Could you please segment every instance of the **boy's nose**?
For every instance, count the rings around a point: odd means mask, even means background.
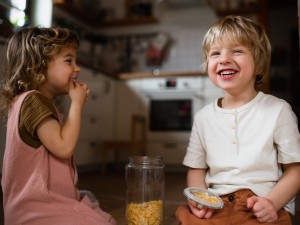
[[[221,53],[220,59],[220,63],[223,64],[227,64],[231,62],[231,60],[230,56],[226,53],[222,54]]]

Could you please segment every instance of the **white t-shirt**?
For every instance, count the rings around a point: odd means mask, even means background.
[[[297,123],[297,119],[290,106],[287,102],[276,97],[259,92],[255,98],[246,104],[236,109],[226,109],[220,108],[217,104],[218,100],[206,106],[196,113],[188,147],[183,163],[185,165],[192,168],[209,168],[206,178],[206,184],[211,190],[220,195],[231,193],[243,189],[249,189],[259,196],[266,196],[275,185],[282,174],[282,171],[280,163],[285,164],[296,162],[300,162],[300,137]],[[294,215],[294,201],[292,201],[284,208]]]

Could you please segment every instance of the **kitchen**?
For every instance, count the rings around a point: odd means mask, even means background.
[[[96,166],[101,162],[101,141],[110,140],[130,140],[130,118],[133,113],[145,115],[150,126],[150,114],[149,105],[151,101],[158,98],[173,99],[180,96],[185,92],[185,99],[189,98],[193,104],[191,113],[192,115],[204,105],[220,95],[220,91],[209,82],[205,74],[201,73],[202,56],[201,51],[201,40],[208,27],[218,18],[212,6],[204,2],[197,0],[182,1],[178,0],[155,3],[152,7],[151,16],[137,15],[131,12],[128,5],[131,1],[124,1],[123,5],[113,1],[78,1],[54,4],[53,8],[52,23],[70,27],[78,30],[83,38],[79,49],[78,60],[81,67],[81,79],[88,82],[92,91],[91,98],[84,110],[83,126],[78,148],[86,151],[77,151],[75,158],[77,165],[81,168]],[[297,107],[297,92],[293,86],[297,77],[293,70],[292,62],[289,58],[292,43],[282,39],[288,37],[293,40],[291,35],[286,37],[277,34],[284,32],[291,33],[295,27],[295,13],[290,13],[292,3],[282,8],[279,3],[273,2],[267,11],[258,14],[257,9],[247,10],[233,7],[247,7],[231,3],[227,6],[218,5],[220,12],[227,12],[223,7],[230,7],[228,12],[246,12],[250,17],[254,17],[267,24],[273,44],[274,52],[274,62],[270,82],[265,88],[276,95],[289,101]],[[173,130],[155,131],[147,130],[147,142],[146,153],[150,155],[162,155],[166,163],[177,168],[181,163],[189,136],[189,131]],[[165,55],[161,60],[160,64],[152,64],[146,61],[150,43],[164,33],[168,42],[170,42],[166,48]],[[291,22],[280,27],[278,13],[281,18],[283,14]],[[98,24],[96,18],[91,18],[93,14],[99,15],[92,11],[102,12]],[[125,151],[120,160],[124,162],[128,159]],[[261,1],[259,7],[262,11],[266,6]],[[253,7],[253,1],[245,1],[249,6]],[[176,86],[166,86],[173,80]],[[91,10],[88,16],[81,12]],[[112,161],[112,152],[107,157]]]
[[[205,3],[196,1],[169,1],[165,4],[159,3],[153,11],[154,20],[143,21],[144,24],[125,25],[121,23],[117,24],[106,22],[111,25],[107,27],[99,25],[88,25],[80,19],[76,18],[57,3],[53,8],[53,22],[76,25],[92,32],[88,40],[83,40],[79,52],[79,61],[81,60],[81,79],[88,82],[92,91],[90,100],[86,105],[83,115],[83,123],[81,135],[75,157],[75,161],[81,171],[98,169],[101,162],[101,141],[130,139],[130,118],[133,113],[145,115],[149,124],[149,105],[152,99],[157,100],[167,96],[168,99],[179,99],[184,93],[194,104],[192,114],[220,94],[219,90],[212,86],[205,75],[201,73],[201,39],[208,28],[218,17],[213,9]],[[277,6],[268,10],[270,24],[269,31],[276,50],[273,73],[274,77],[270,82],[269,91],[292,102],[299,111],[299,95],[294,86],[298,77],[292,74],[300,74],[289,57],[292,53],[293,31],[295,27],[294,14],[291,6],[283,7]],[[146,151],[147,155],[162,155],[168,169],[173,170],[185,170],[181,163],[189,137],[189,131],[152,131],[148,129],[147,134],[147,143]],[[168,49],[168,53],[161,65],[145,65],[145,53],[148,43],[153,35],[157,35],[160,30],[168,34],[174,39]],[[119,1],[101,1],[100,5],[107,9],[105,13],[105,20],[117,20],[125,16],[124,7]],[[130,60],[126,51],[126,41],[128,36],[140,36],[129,41],[135,44],[140,43],[138,48],[129,54]],[[128,155],[124,152],[119,156],[122,166],[127,160]],[[285,23],[281,26],[283,14],[287,21],[292,21],[290,25]],[[3,145],[4,129],[1,129],[1,150]],[[112,152],[108,155],[109,163],[113,162]],[[287,36],[277,35],[286,32]],[[104,37],[109,37],[112,39],[107,41]],[[118,49],[125,49],[121,54]],[[84,9],[90,12],[91,7]],[[122,65],[121,71],[118,64]],[[298,65],[299,58],[295,64]],[[298,58],[298,48],[296,54]],[[115,71],[120,71],[117,75]]]

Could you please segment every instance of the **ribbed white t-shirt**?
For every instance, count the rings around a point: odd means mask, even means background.
[[[239,108],[230,110],[221,108],[217,105],[218,100],[206,106],[196,113],[188,147],[183,163],[185,165],[192,168],[209,168],[206,178],[206,183],[208,187],[216,193],[220,195],[228,194],[241,189],[249,189],[259,196],[266,196],[275,185],[282,174],[281,164],[286,164],[296,162],[300,162],[300,137],[297,123],[297,119],[290,106],[287,102],[276,97],[259,92],[254,99]],[[294,200],[286,205],[285,209],[294,215]]]

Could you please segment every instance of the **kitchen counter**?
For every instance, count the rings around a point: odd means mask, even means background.
[[[157,72],[157,73],[144,72],[136,73],[121,73],[118,75],[118,79],[124,80],[128,79],[145,78],[155,78],[174,77],[184,77],[203,76],[207,76],[207,73],[206,73],[202,71],[185,71],[187,72],[182,71],[180,72],[171,72],[165,73],[167,72],[161,73]]]

